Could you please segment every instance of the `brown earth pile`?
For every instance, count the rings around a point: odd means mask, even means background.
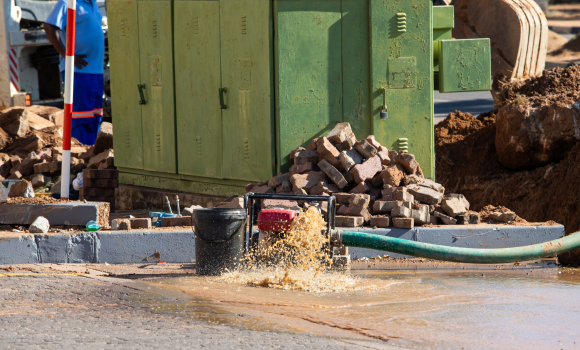
[[[564,44],[560,47],[548,53],[548,60],[573,60],[580,59],[580,36],[575,37],[577,38],[571,40]]]
[[[580,230],[580,191],[580,144],[576,145],[562,161],[527,171],[512,171],[502,166],[498,159],[495,147],[495,113],[492,112],[475,117],[467,113],[456,112],[451,114],[435,127],[436,153],[436,180],[446,187],[446,191],[464,194],[472,205],[472,210],[481,210],[487,205],[504,206],[510,208],[522,218],[530,222],[553,221],[563,224],[569,234]],[[580,265],[580,249],[560,256],[560,260],[563,264]]]
[[[542,107],[552,105],[563,106],[565,107],[575,103],[580,96],[580,66],[571,66],[565,69],[560,67],[552,69],[544,70],[543,76],[521,81],[509,81],[506,77],[500,76],[495,78],[493,87],[496,106],[500,107],[507,104],[514,104],[523,106]]]

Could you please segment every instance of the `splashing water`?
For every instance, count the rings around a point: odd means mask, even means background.
[[[221,282],[243,284],[255,286],[288,290],[302,290],[312,292],[332,292],[357,290],[358,281],[350,275],[336,271],[328,270],[327,266],[332,262],[330,258],[323,249],[329,239],[322,233],[326,223],[316,208],[311,207],[304,213],[300,213],[293,221],[290,229],[283,238],[276,241],[261,254],[274,258],[267,267],[260,263],[259,257],[252,255],[246,256],[246,269],[228,272],[216,279]],[[363,289],[369,289],[368,285]]]

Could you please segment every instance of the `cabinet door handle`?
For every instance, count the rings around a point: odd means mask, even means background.
[[[140,96],[140,99],[139,104],[141,105],[145,105],[146,103],[146,101],[144,95],[143,89],[145,89],[145,84],[137,84]]]
[[[220,88],[219,91],[220,105],[220,109],[227,109],[227,107],[224,102],[224,93],[227,93],[227,88]]]

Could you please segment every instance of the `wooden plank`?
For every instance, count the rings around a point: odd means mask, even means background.
[[[277,65],[278,77],[276,83],[279,104],[277,117],[279,123],[280,137],[279,156],[281,160],[281,171],[287,171],[290,166],[289,152],[299,146],[306,146],[313,138],[324,135],[343,119],[342,96],[343,92],[342,63],[341,5],[339,1],[329,0],[314,0],[310,1],[294,0],[276,0],[276,11]]]
[[[178,173],[183,174],[203,176],[213,178],[222,178],[222,118],[218,91],[221,86],[220,55],[220,5],[219,1],[174,1],[174,27],[175,37],[180,39],[174,47],[176,79],[176,115],[178,159]]]
[[[371,112],[370,77],[370,71],[369,62],[370,58],[369,35],[369,9],[368,0],[342,0],[342,16],[341,21],[342,43],[341,47],[342,55],[342,98],[343,122],[349,122],[353,131],[358,139],[363,139],[372,134],[371,127],[372,123]]]
[[[116,129],[113,135],[115,150],[115,161],[118,166],[137,169],[143,169],[141,106],[137,103],[140,99],[137,86],[140,82],[138,25],[137,0],[113,0],[108,3],[109,9],[109,45],[111,84],[111,102],[114,107],[113,120]]]
[[[433,94],[433,75],[432,6],[430,1],[413,0],[402,2],[384,2],[380,0],[370,0],[371,34],[371,66],[373,109],[373,133],[378,141],[389,149],[396,150],[405,150],[405,142],[407,138],[408,152],[414,154],[421,166],[425,177],[434,179]],[[382,89],[386,89],[386,100],[389,115],[387,119],[380,119],[380,113],[383,102]],[[406,22],[406,31],[400,31],[399,22]]]
[[[147,102],[142,108],[143,146],[144,169],[170,173],[176,173],[176,158],[173,68],[172,1],[138,1],[139,23],[139,37],[141,82],[146,85],[145,93]]]
[[[274,157],[275,145],[273,139],[274,130],[272,92],[272,61],[273,53],[271,49],[272,37],[271,2],[262,0],[220,0],[220,9],[222,87],[227,88],[225,99],[227,109],[222,110],[223,130],[223,178],[253,181],[266,180],[274,175],[275,164]]]

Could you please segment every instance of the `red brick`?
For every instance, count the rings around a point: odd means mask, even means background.
[[[380,172],[377,174],[371,179],[367,181],[370,185],[372,187],[379,188],[383,187],[383,180],[382,175]]]
[[[262,208],[270,208],[274,207],[281,208],[286,208],[290,209],[295,210],[299,208],[298,202],[296,201],[291,200],[269,199],[264,199],[262,202]]]
[[[245,185],[245,189],[246,193],[250,192],[252,189],[253,188],[255,187],[255,184],[250,183],[250,184]]]
[[[375,156],[370,158],[361,164],[355,165],[350,171],[354,178],[354,181],[359,184],[367,180],[371,180],[376,174],[382,170],[382,167],[380,159],[378,156]]]
[[[80,200],[85,200],[93,202],[100,202],[115,203],[115,196],[81,196]]]
[[[314,163],[310,162],[307,162],[309,163],[299,165],[295,165],[295,167],[292,175],[295,174],[303,174],[307,173],[311,171],[318,171],[318,169],[315,169]]]
[[[389,158],[389,153],[387,149],[386,148],[381,146],[378,150],[377,157],[378,155],[381,160],[381,163],[384,165],[390,165],[391,161],[392,161],[390,157]]]
[[[388,216],[372,216],[370,220],[370,224],[373,228],[374,227],[386,228],[390,226],[390,217]]]
[[[21,158],[19,156],[15,155],[11,157],[10,156],[10,160],[12,167],[16,166],[16,165],[20,164],[21,160]]]
[[[380,143],[375,139],[374,135],[369,135],[366,139],[373,147],[377,149],[377,151],[382,147]]]
[[[297,153],[294,160],[295,164],[300,165],[305,164],[309,162],[312,163],[316,163],[319,155],[317,151],[313,150],[305,150]]]
[[[268,186],[275,188],[281,185],[284,181],[288,181],[290,178],[290,174],[288,173],[283,173],[285,174],[280,174],[276,176],[275,176],[268,182]]]
[[[341,189],[348,185],[348,182],[340,172],[340,171],[323,158],[318,164],[318,165],[323,172]]]
[[[337,215],[347,216],[349,214],[350,210],[349,206],[343,205],[337,210]]]
[[[264,186],[256,186],[252,189],[252,193],[275,193],[275,189],[267,185],[262,185]]]
[[[414,219],[410,218],[392,218],[393,226],[397,228],[410,229],[414,228]]]
[[[324,137],[318,137],[312,140],[307,148],[307,150],[317,150],[318,144],[318,142]]]
[[[342,148],[347,150],[352,148],[356,142],[356,138],[349,123],[344,121],[343,123],[339,123],[327,134],[327,138],[333,143],[337,144],[341,144]]]
[[[350,197],[354,195],[347,193],[335,193],[334,195],[336,199],[336,203],[338,204],[342,204],[347,205],[349,204]]]
[[[290,157],[289,155],[290,161],[294,162],[295,161],[295,157],[301,152],[306,150],[306,149],[302,147],[298,147],[298,148],[290,152]]]
[[[192,218],[189,216],[185,216],[181,217],[164,217],[160,219],[161,221],[161,226],[164,227],[188,226],[192,226]]]
[[[370,201],[371,200],[369,195],[367,194],[354,194],[350,196],[349,201],[349,206],[357,206],[364,207],[368,208]]]
[[[371,215],[367,207],[359,206],[355,206],[353,207],[349,207],[349,211],[348,216],[361,216],[365,218],[365,222],[366,222],[370,221]]]
[[[383,196],[383,200],[386,201],[393,201],[414,202],[414,196],[411,194],[405,189],[406,190],[398,190],[389,195],[385,196]]]
[[[317,184],[317,185],[311,188],[310,187],[309,194],[312,195],[320,195],[323,193],[327,193],[331,192],[329,191],[327,183],[324,181]]]
[[[323,137],[321,141],[319,141],[319,145],[317,151],[323,158],[340,171],[344,170],[342,165],[339,160],[340,153],[330,142],[327,138]]]

